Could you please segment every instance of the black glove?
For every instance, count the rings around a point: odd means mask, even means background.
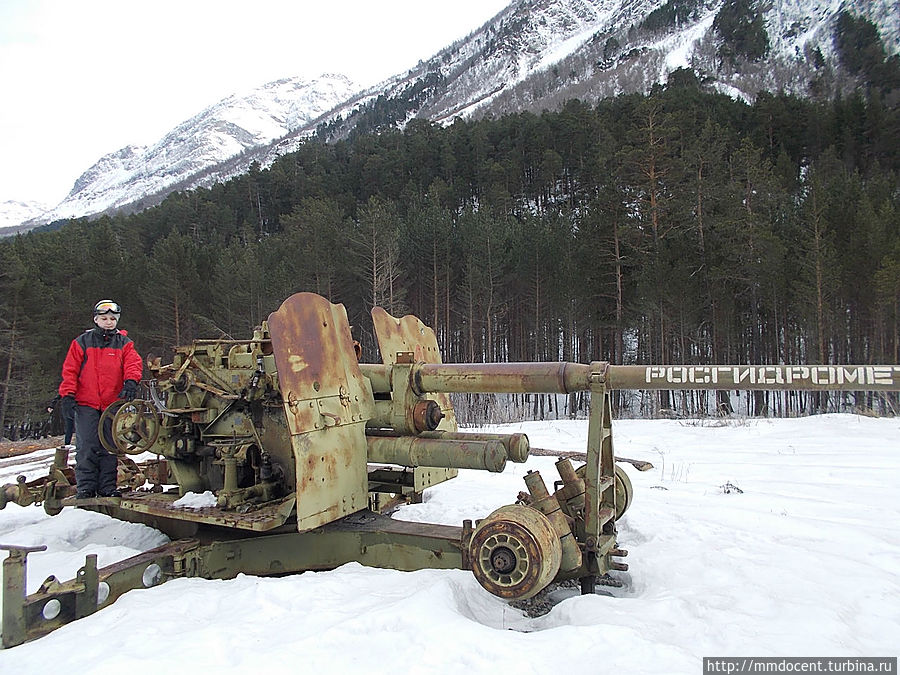
[[[123,390],[119,394],[119,398],[128,401],[132,401],[136,398],[138,389],[138,384],[135,380],[129,379],[124,382]]]
[[[62,415],[64,419],[72,416],[76,402],[73,394],[69,394],[61,398],[60,403]]]

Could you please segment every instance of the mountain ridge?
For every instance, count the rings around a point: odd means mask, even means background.
[[[568,99],[598,100],[623,93],[646,92],[680,68],[690,69],[712,89],[750,101],[761,90],[824,98],[853,89],[854,81],[843,69],[833,39],[837,18],[845,9],[874,22],[890,55],[897,53],[900,42],[900,19],[889,1],[851,2],[844,0],[774,0],[756,15],[764,29],[767,53],[761,58],[723,58],[725,42],[715,24],[725,11],[752,6],[745,0],[518,0],[464,37],[405,72],[359,92],[345,76],[330,75],[311,82],[293,78],[266,83],[243,98],[229,97],[180,124],[149,148],[128,146],[103,157],[81,176],[63,203],[31,222],[32,226],[60,219],[117,211],[134,212],[160,202],[171,191],[210,185],[245,172],[254,162],[264,167],[315,135],[327,140],[404,125],[416,116],[446,125],[457,117],[477,117],[553,107]]]
[[[103,156],[76,179],[71,191],[61,203],[40,216],[40,224],[68,218],[85,216],[122,209],[128,211],[129,206],[181,184],[187,178],[249,149],[262,146],[281,136],[290,129],[304,124],[347,98],[358,86],[343,75],[325,74],[316,79],[286,78],[266,83],[242,95],[232,95],[210,106],[172,129],[153,145],[145,146],[130,145]]]

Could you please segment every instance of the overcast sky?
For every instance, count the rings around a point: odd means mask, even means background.
[[[489,20],[512,0],[454,0],[437,3],[430,0],[239,0],[0,0],[0,143],[0,200],[41,201],[52,207],[64,198],[79,175],[105,154],[130,144],[151,144],[172,127],[226,96],[284,77],[342,73],[363,85],[373,84],[413,66]]]

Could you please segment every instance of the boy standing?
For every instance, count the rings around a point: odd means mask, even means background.
[[[59,388],[64,416],[74,408],[77,440],[76,467],[77,498],[121,496],[116,486],[117,458],[106,451],[99,439],[98,426],[100,417],[104,409],[118,399],[133,400],[136,396],[143,369],[142,361],[127,333],[116,329],[122,308],[112,300],[102,300],[95,305],[93,315],[95,326],[72,341],[62,368],[62,382]]]

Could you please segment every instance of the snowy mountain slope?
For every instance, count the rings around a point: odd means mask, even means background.
[[[270,82],[244,95],[232,95],[178,125],[151,147],[129,146],[103,157],[78,178],[66,199],[43,217],[44,222],[102,212],[122,207],[179,184],[187,178],[249,149],[267,144],[299,126],[303,126],[347,98],[356,86],[344,75],[324,75],[314,80],[295,78]]]
[[[49,209],[47,205],[34,202],[11,201],[0,202],[0,231],[11,234],[17,226],[26,221],[39,217]]]
[[[488,31],[480,54],[487,70],[492,70],[499,76],[496,81],[504,85],[462,104],[457,94],[477,86],[477,74],[470,71],[452,72],[458,68],[444,68],[452,84],[447,93],[429,105],[435,119],[441,120],[489,106],[499,92],[511,89],[534,75],[545,71],[572,54],[590,49],[590,44],[600,32],[608,32],[622,26],[626,27],[638,17],[644,16],[660,4],[657,0],[576,0],[566,3],[543,0],[530,6],[524,2],[506,19]]]
[[[733,67],[715,55],[721,40],[712,27],[715,18],[726,3],[722,0],[698,0],[689,18],[655,31],[642,26],[652,12],[672,3],[655,0],[531,0],[522,0],[464,41],[435,56],[398,84],[402,88],[428,73],[441,73],[445,88],[422,106],[418,116],[445,122],[457,115],[499,114],[529,109],[553,108],[553,104],[576,96],[591,100],[637,91],[648,91],[655,83],[664,83],[671,71],[685,66],[694,69],[700,77],[714,81],[719,88],[751,100],[761,89],[809,95],[809,85],[817,70],[810,56],[818,48],[828,69],[840,70],[833,44],[835,19],[844,8],[876,23],[889,53],[897,53],[900,48],[900,15],[893,0],[862,2],[832,0],[772,1],[761,8],[770,47],[767,57],[757,62],[739,62]]]
[[[729,62],[717,53],[723,41],[712,26],[727,0],[516,0],[485,25],[415,67],[365,91],[355,93],[352,84],[341,76],[326,76],[312,82],[289,79],[265,85],[247,97],[226,99],[180,125],[150,148],[126,147],[101,159],[78,179],[72,192],[60,205],[39,219],[43,222],[119,209],[135,211],[160,202],[170,191],[210,185],[245,172],[253,161],[265,167],[320,130],[329,139],[344,138],[355,129],[370,131],[402,125],[416,116],[447,124],[457,117],[476,117],[528,110],[552,109],[571,97],[592,101],[624,93],[648,90],[678,68],[691,68],[701,80],[732,96],[752,100],[759,91],[781,91],[806,96],[816,80],[824,97],[850,89],[857,83],[842,70],[834,48],[834,28],[839,12],[846,10],[874,22],[890,55],[900,51],[900,17],[895,0],[772,0],[759,6],[770,49],[764,59]],[[677,6],[685,9],[676,21],[649,23],[662,12]]]
[[[408,71],[366,91],[329,113],[328,138],[342,138],[359,126],[370,129],[403,124],[415,116],[446,124],[458,117],[476,117],[555,107],[567,99],[598,100],[623,93],[649,90],[655,83],[664,83],[673,70],[689,67],[717,90],[751,101],[759,91],[782,91],[808,96],[811,82],[825,70],[841,72],[833,44],[834,27],[838,15],[844,8],[877,24],[887,50],[895,55],[900,49],[900,16],[892,0],[853,2],[845,0],[776,0],[763,6],[762,16],[770,46],[766,59],[727,65],[716,53],[721,41],[712,26],[725,0],[698,0],[689,18],[662,29],[652,30],[640,27],[653,12],[669,4],[655,0],[519,0],[476,31]],[[273,146],[250,154],[265,167],[280,155],[293,150],[316,130],[314,125],[296,130]],[[824,63],[816,68],[811,55],[818,49]],[[854,80],[835,78],[852,88]]]

